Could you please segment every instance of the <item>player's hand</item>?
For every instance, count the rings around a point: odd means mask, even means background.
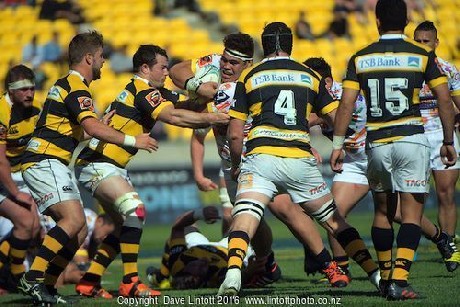
[[[202,209],[203,219],[207,224],[212,224],[216,222],[217,220],[221,218],[219,215],[219,213],[217,207],[213,206],[207,206]]]
[[[34,206],[34,201],[31,195],[30,194],[19,191],[13,196],[14,201],[20,205],[28,209]]]
[[[344,153],[342,149],[333,149],[331,153],[330,162],[331,170],[337,173],[341,173],[343,169],[343,163]]]
[[[446,166],[446,169],[456,164],[458,157],[458,155],[454,146],[452,145],[442,145],[440,149],[440,155],[442,163]]]
[[[311,147],[310,149],[311,149],[313,155],[317,161],[317,165],[321,165],[323,161],[322,158],[322,157],[315,148]]]
[[[106,125],[109,125],[111,122],[113,116],[115,115],[116,111],[115,109],[103,115],[102,119],[101,117],[101,122]]]
[[[150,152],[157,151],[158,147],[158,141],[150,136],[149,133],[145,133],[139,135],[135,137],[136,139],[135,147],[139,149],[141,149],[146,150]]]
[[[200,85],[197,90],[196,93],[202,97],[206,98],[207,99],[212,100],[217,92],[218,84],[215,82],[209,81],[211,82],[205,82]]]
[[[196,179],[196,184],[200,191],[204,191],[205,192],[215,190],[218,188],[218,185],[210,179],[206,177],[201,177],[203,178]]]
[[[226,125],[228,124],[230,120],[230,116],[228,114],[222,113],[208,113],[210,124],[215,125]]]

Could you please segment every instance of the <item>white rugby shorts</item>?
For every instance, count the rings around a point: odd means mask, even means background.
[[[427,138],[430,145],[430,169],[438,171],[446,170],[445,166],[442,162],[440,155],[440,149],[442,145],[443,139],[443,134],[442,130],[440,131],[426,132],[425,134]],[[458,154],[457,157],[457,163],[453,166],[448,168],[448,170],[455,169],[460,169],[460,146],[458,138],[454,134],[454,145]]]
[[[93,162],[83,166],[75,165],[75,174],[78,181],[86,189],[93,194],[96,190],[99,185],[103,180],[113,176],[120,176],[124,179],[132,186],[127,170],[116,166],[110,163],[102,162]]]
[[[79,190],[76,181],[72,175],[71,170],[63,163],[56,159],[45,159],[33,165],[25,170],[22,175],[38,207],[40,213],[44,213],[48,207],[61,202],[71,200],[76,200],[82,203]]]
[[[330,193],[329,188],[323,178],[317,166],[317,162],[315,158],[290,158],[280,157],[264,154],[255,154],[247,157],[242,165],[241,172],[238,179],[238,188],[237,195],[248,192],[254,192],[263,194],[267,196],[271,199],[276,195],[280,193],[288,193],[294,203],[303,203],[317,199]]]
[[[333,182],[344,182],[356,184],[369,185],[367,177],[367,172],[368,162],[366,153],[364,151],[356,154],[347,153],[344,158],[343,165],[341,173],[336,173],[333,178]]]
[[[11,176],[13,180],[16,184],[18,188],[21,192],[27,193],[31,194],[28,188],[23,179],[22,174],[19,170],[18,172],[11,173]],[[1,183],[0,185],[0,204],[7,198],[9,193],[6,189]]]
[[[429,164],[430,148],[427,140],[424,134],[418,134],[409,136],[395,142],[379,146],[374,143],[368,151],[368,173],[369,185],[374,192],[394,191],[413,193],[427,193],[429,190],[429,183],[430,173]]]

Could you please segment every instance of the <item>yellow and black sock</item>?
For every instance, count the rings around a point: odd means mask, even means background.
[[[59,251],[67,244],[70,239],[66,232],[61,228],[59,226],[55,226],[47,233],[41,246],[35,258],[29,271],[25,275],[27,281],[33,281],[44,278],[44,274],[49,264],[56,256]]]
[[[72,238],[67,244],[67,245],[60,250],[57,254],[55,258],[51,261],[45,273],[45,278],[44,282],[46,286],[47,286],[49,290],[55,287],[56,284],[59,277],[73,258],[75,254],[79,247],[77,238]]]
[[[138,267],[137,265],[139,249],[139,245],[142,233],[142,229],[133,227],[123,226],[121,230],[120,239],[120,246],[121,256],[123,264],[124,274],[123,279],[123,283],[132,283],[132,278],[138,276]]]
[[[395,267],[393,272],[392,279],[395,283],[402,287],[407,286],[407,282],[410,269],[412,263],[414,258],[415,252],[418,246],[420,240],[421,234],[421,230],[420,226],[414,224],[402,223],[400,227],[397,237],[397,250],[395,262]]]
[[[231,231],[229,235],[228,254],[228,269],[236,268],[241,269],[243,264],[243,261],[246,255],[250,239],[247,233],[243,231]]]
[[[91,262],[90,266],[85,274],[82,279],[92,283],[99,284],[103,275],[107,268],[120,252],[120,239],[112,234],[109,234],[103,241],[97,251],[95,256]]]
[[[29,239],[25,240],[16,238],[12,234],[9,240],[10,246],[10,250],[9,254],[10,258],[11,272],[14,278],[18,278],[24,273],[25,269],[24,264],[24,260],[26,256],[27,250],[30,244],[31,240]]]
[[[336,238],[346,252],[348,256],[352,258],[356,263],[360,265],[363,270],[369,275],[370,275],[379,269],[376,264],[373,260],[368,250],[356,229],[352,227],[350,227],[338,233]]]
[[[379,266],[381,277],[384,280],[388,281],[391,277],[392,263],[392,249],[394,238],[394,233],[392,228],[387,228],[371,227],[371,234],[375,250],[376,250]]]
[[[0,270],[7,262],[8,264],[9,258],[10,244],[8,240],[6,239],[0,243]]]

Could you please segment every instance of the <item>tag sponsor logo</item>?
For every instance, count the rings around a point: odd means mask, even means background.
[[[91,97],[83,96],[79,97],[78,96],[78,100],[80,107],[81,110],[89,110],[93,111],[94,109],[93,105],[93,101],[92,101]]]
[[[365,55],[357,58],[357,72],[364,72],[369,70],[390,69],[402,69],[421,70],[422,66],[422,60],[420,56],[396,55]]]

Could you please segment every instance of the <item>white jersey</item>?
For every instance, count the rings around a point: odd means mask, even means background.
[[[442,131],[442,124],[438,112],[437,101],[430,89],[426,83],[424,83],[419,95],[420,99],[420,110],[423,118],[425,131],[426,132]],[[456,67],[452,64],[438,57],[437,60],[438,62],[438,66],[447,77],[448,79],[448,86],[452,96],[460,96],[460,75]]]
[[[366,128],[367,114],[367,108],[365,100],[363,96],[360,93],[355,103],[351,121],[349,125],[349,130],[352,130],[354,132],[346,137],[344,144],[345,150],[349,153],[356,154],[360,153],[364,153],[366,141],[366,136],[367,132]],[[331,87],[330,92],[335,99],[341,99],[343,89],[341,84],[334,81]]]
[[[223,113],[228,114],[230,107],[234,102],[234,97],[236,86],[236,82],[227,82],[219,85],[216,96],[214,100],[208,103],[208,112],[213,113]],[[231,162],[230,155],[229,143],[227,139],[227,125],[213,125],[212,129],[214,133],[218,150],[218,153],[222,160],[226,161],[230,163]],[[244,133],[245,141],[251,126],[252,119],[248,118],[244,128]],[[245,152],[245,151],[243,146],[243,157]]]

